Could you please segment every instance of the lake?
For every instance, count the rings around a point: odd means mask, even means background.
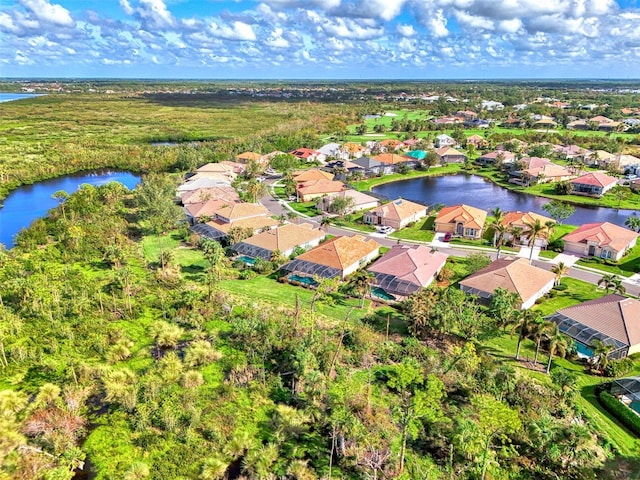
[[[0,92],[0,103],[3,102],[7,102],[15,100],[17,100],[41,96],[44,94],[34,94],[12,93],[4,93]]]
[[[504,211],[531,211],[548,216],[542,207],[549,199],[512,191],[497,185],[477,175],[450,175],[446,176],[424,177],[398,181],[377,186],[372,189],[375,193],[380,194],[392,199],[399,197],[430,205],[440,203],[448,206],[464,203],[478,208],[487,210],[499,207]],[[620,210],[608,208],[575,206],[575,213],[564,222],[575,225],[593,222],[602,222],[606,221],[623,226],[627,217],[636,211],[630,210]]]
[[[2,203],[3,205],[0,209],[0,242],[8,248],[12,248],[14,244],[14,237],[21,229],[26,228],[36,219],[45,216],[49,210],[57,206],[59,202],[51,197],[57,190],[63,190],[70,194],[76,191],[83,184],[88,184],[96,186],[106,184],[113,181],[119,182],[131,190],[140,182],[140,177],[129,172],[121,171],[99,170],[101,171],[87,172],[64,176],[30,185],[24,185],[11,192]]]

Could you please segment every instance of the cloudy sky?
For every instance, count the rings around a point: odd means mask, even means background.
[[[0,0],[0,77],[59,77],[333,79],[534,78],[640,78],[640,6],[636,0],[234,0]]]

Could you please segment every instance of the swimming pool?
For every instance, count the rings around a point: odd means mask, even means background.
[[[300,283],[306,286],[315,286],[318,284],[317,283],[314,279],[310,277],[302,276],[296,274],[292,274],[288,276],[288,280],[291,281]]]
[[[255,265],[256,260],[252,258],[245,255],[243,255],[237,258],[246,264],[251,266]]]
[[[378,287],[373,287],[371,291],[372,296],[374,296],[386,301],[393,301],[397,298],[393,295],[388,293],[382,289]]]

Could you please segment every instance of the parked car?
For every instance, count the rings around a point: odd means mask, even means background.
[[[443,238],[444,243],[445,242],[450,242],[452,237],[452,233],[450,232],[446,232]]]
[[[391,233],[393,229],[389,226],[378,226],[377,229],[378,233],[387,234]]]

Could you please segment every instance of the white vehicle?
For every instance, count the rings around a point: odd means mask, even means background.
[[[388,226],[379,226],[378,225],[377,230],[378,233],[387,234],[391,233],[393,231],[392,227]]]

